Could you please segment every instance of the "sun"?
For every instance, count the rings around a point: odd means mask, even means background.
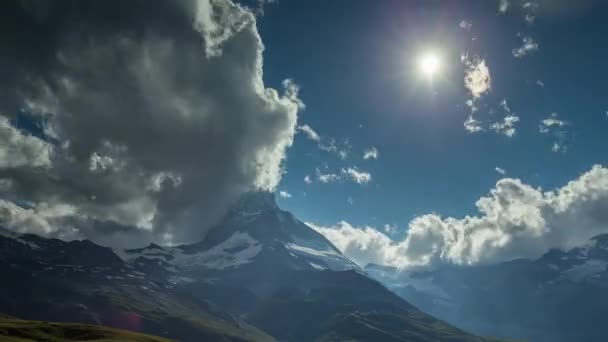
[[[436,53],[426,53],[420,57],[419,62],[419,68],[422,73],[427,76],[431,77],[435,75],[440,71],[441,67],[441,61],[439,57]]]

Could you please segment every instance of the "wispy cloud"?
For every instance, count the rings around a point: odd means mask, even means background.
[[[554,152],[560,152],[564,153],[567,151],[567,147],[566,143],[568,135],[566,128],[569,124],[569,123],[560,119],[557,113],[553,113],[547,118],[540,121],[539,128],[539,132],[542,134],[546,134],[551,136],[554,140],[552,144],[551,150]]]
[[[483,127],[481,126],[481,122],[477,120],[472,116],[474,115],[470,115],[466,121],[464,123],[465,130],[466,130],[470,133],[475,133],[483,131]]]
[[[318,167],[316,170],[317,179],[322,183],[331,183],[347,179],[352,181],[358,184],[364,184],[369,183],[372,179],[372,175],[368,172],[359,170],[357,167],[349,167],[347,168],[342,168],[339,173],[323,173]]]
[[[539,126],[539,131],[544,134],[549,133],[551,129],[561,127],[567,126],[567,122],[564,121],[560,119],[559,118],[557,113],[552,113],[548,118],[541,120],[541,122]]]
[[[319,134],[315,131],[309,125],[305,124],[303,125],[298,126],[298,130],[306,134],[306,135],[309,139],[314,141],[319,142],[321,141],[321,138]]]
[[[490,129],[500,134],[502,134],[508,137],[512,137],[515,135],[516,131],[515,125],[519,122],[520,118],[512,112],[508,104],[506,99],[503,99],[500,104],[500,105],[507,115],[503,119],[502,121],[496,122],[491,125]]]
[[[513,56],[517,58],[521,58],[529,54],[533,53],[539,49],[539,45],[532,38],[528,36],[522,38],[522,46],[519,47],[512,50],[512,52]]]
[[[363,158],[364,160],[373,159],[377,159],[378,157],[378,152],[377,148],[373,147],[369,149],[364,151]]]
[[[459,25],[459,27],[466,31],[470,31],[472,27],[472,21],[462,20]]]
[[[280,191],[279,192],[279,196],[282,198],[287,199],[292,197],[292,195],[287,191],[282,190]]]
[[[495,171],[499,174],[502,175],[506,175],[506,170],[502,168],[498,167],[495,167]]]
[[[506,13],[510,5],[508,0],[500,0],[498,9],[499,13],[504,14]]]
[[[349,168],[340,170],[342,174],[347,176],[355,182],[359,184],[363,184],[368,183],[370,182],[372,178],[370,173],[363,171],[361,171],[356,168],[351,167]]]
[[[303,132],[307,137],[309,139],[317,143],[318,148],[323,151],[333,153],[337,155],[341,159],[346,159],[349,155],[352,148],[347,138],[342,143],[338,143],[335,138],[329,137],[323,137],[319,134],[310,126],[306,124],[304,124],[297,127],[298,131]]]

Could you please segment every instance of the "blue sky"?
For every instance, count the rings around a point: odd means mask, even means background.
[[[283,1],[266,8],[265,16],[257,21],[264,44],[265,81],[273,87],[289,76],[301,87],[301,97],[307,108],[299,116],[299,125],[307,124],[323,137],[335,139],[339,144],[347,140],[351,148],[347,159],[322,150],[302,132],[298,134],[294,145],[288,152],[285,174],[278,188],[291,194],[290,198],[280,199],[281,205],[305,220],[327,225],[343,220],[359,225],[397,224],[402,232],[413,217],[431,212],[457,217],[476,213],[475,202],[490,190],[502,175],[495,171],[496,167],[504,169],[508,177],[520,178],[526,183],[548,189],[562,186],[597,164],[608,164],[606,130],[608,126],[606,89],[603,83],[608,73],[608,47],[604,43],[607,25],[604,16],[606,5],[541,7],[526,11],[521,2],[511,1],[506,14],[498,13],[498,1],[384,1],[371,4],[367,1]],[[473,115],[486,126],[484,132],[468,133],[462,125],[471,112],[464,102],[470,98],[464,85],[465,67],[459,59],[464,52],[484,59],[491,74],[491,89],[477,100],[478,111]],[[441,54],[443,69],[431,87],[414,66],[419,55],[429,48]],[[372,179],[366,185],[346,180],[323,184],[314,176],[317,168],[323,173],[335,173],[348,166],[370,173]],[[492,131],[489,126],[505,117],[499,103],[504,99],[518,118],[512,138]],[[562,139],[553,133],[540,134],[539,124],[553,113],[564,123]],[[519,58],[514,57],[513,49],[521,47],[523,37],[531,37],[539,49]],[[363,160],[363,152],[372,146],[378,149],[378,160]],[[532,24],[524,20],[527,13],[536,15]],[[459,27],[463,20],[472,25],[469,30]],[[314,178],[311,185],[303,180],[307,174]],[[561,151],[551,151],[558,140]]]

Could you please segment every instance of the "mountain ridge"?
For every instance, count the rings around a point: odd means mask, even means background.
[[[598,317],[605,317],[608,313],[608,234],[599,234],[582,245],[566,249],[552,249],[536,259],[518,259],[494,264],[473,266],[441,265],[434,269],[408,271],[374,264],[365,266],[366,272],[402,297],[428,313],[466,330],[481,334],[545,342],[554,341],[608,341],[608,333],[599,328],[601,323]]]
[[[138,249],[114,250],[86,241],[69,242],[26,235],[0,236],[0,275],[12,274],[12,280],[1,285],[0,311],[26,318],[65,320],[114,326],[190,341],[198,341],[203,337],[231,341],[310,341],[349,340],[372,341],[387,339],[398,341],[490,341],[457,329],[422,312],[387,289],[377,281],[367,277],[359,267],[343,255],[324,237],[286,211],[277,206],[271,194],[253,194],[238,202],[220,223],[210,230],[207,239],[190,245],[164,246],[153,244]],[[48,309],[40,311],[33,309],[42,305]]]

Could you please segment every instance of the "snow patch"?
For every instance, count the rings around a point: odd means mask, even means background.
[[[231,237],[219,244],[203,252],[192,254],[179,253],[175,255],[175,264],[181,267],[202,266],[212,269],[223,269],[231,267],[237,267],[244,264],[250,263],[253,259],[262,249],[262,245],[247,233],[237,231]]]

